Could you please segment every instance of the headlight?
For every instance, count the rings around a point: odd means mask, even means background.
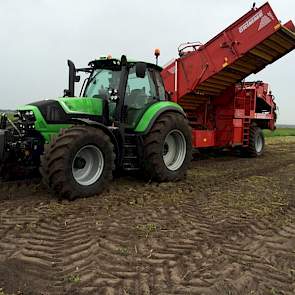
[[[17,114],[18,118],[18,126],[22,133],[23,133],[26,131],[30,131],[34,129],[35,129],[35,123],[36,119],[33,111],[31,110],[23,110],[25,111],[20,110]]]

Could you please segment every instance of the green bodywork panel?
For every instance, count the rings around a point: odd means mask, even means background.
[[[71,114],[76,114],[78,113],[92,115],[101,116],[103,112],[103,103],[102,99],[98,98],[86,97],[81,98],[73,97],[63,97],[57,99],[66,113]]]
[[[96,98],[70,98],[62,98],[56,99],[60,104],[66,113],[71,114],[86,114],[90,115],[103,116],[103,104],[102,99]],[[160,101],[152,105],[146,110],[136,126],[135,125],[134,131],[139,133],[143,133],[147,131],[151,124],[158,116],[161,112],[170,110],[174,111],[183,112],[181,106],[173,102],[167,101]],[[49,124],[46,122],[37,106],[31,105],[24,105],[26,106],[19,107],[18,110],[23,111],[33,111],[36,119],[35,124],[35,130],[41,133],[47,143],[50,143],[52,136],[60,132],[60,130],[64,128],[68,128],[72,126],[72,124]]]
[[[162,101],[154,104],[149,107],[145,112],[141,118],[135,129],[135,132],[144,132],[149,128],[150,124],[164,109],[168,111],[170,110],[175,111],[177,111],[183,113],[183,110],[181,106],[176,103],[168,101]]]
[[[81,114],[86,115],[84,114],[92,115],[101,116],[103,111],[103,104],[102,99],[98,98],[89,98],[85,97],[81,98],[71,97],[64,97],[56,99],[67,114]],[[51,141],[52,135],[58,134],[60,130],[64,128],[68,128],[72,126],[72,124],[48,124],[44,119],[40,111],[37,106],[31,105],[24,105],[26,106],[19,107],[18,110],[23,111],[33,111],[36,119],[35,126],[35,130],[40,132],[48,144]]]

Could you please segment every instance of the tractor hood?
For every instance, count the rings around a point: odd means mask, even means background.
[[[103,112],[103,99],[98,98],[86,97],[81,98],[73,97],[60,97],[60,98],[53,100],[48,99],[31,103],[22,107],[18,108],[19,111],[26,110],[32,110],[35,114],[37,109],[41,113],[44,119],[47,123],[51,123],[66,122],[70,118],[85,117],[102,116]]]
[[[81,98],[73,97],[61,97],[63,98],[58,98],[57,100],[67,114],[78,114],[76,113],[88,115],[101,116],[103,111],[103,100],[99,98],[94,98],[90,97],[90,98],[85,97]]]
[[[70,97],[63,97],[53,100],[44,100],[31,103],[18,108],[18,113],[25,122],[29,120],[33,120],[35,130],[40,132],[48,143],[52,135],[58,133],[60,129],[69,127],[75,119],[79,119],[84,118],[94,120],[100,122],[103,118],[103,114],[104,100],[99,98],[83,97],[84,98]]]

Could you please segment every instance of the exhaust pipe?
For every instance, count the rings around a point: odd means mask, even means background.
[[[71,60],[68,60],[67,62],[69,69],[69,82],[68,89],[65,89],[64,92],[64,96],[70,97],[74,97],[75,95],[75,82],[79,82],[81,77],[76,75],[77,71],[74,64]]]
[[[74,97],[75,88],[75,84],[76,70],[74,63],[70,60],[68,60],[67,63],[68,63],[69,71],[69,82],[67,96],[72,97]]]

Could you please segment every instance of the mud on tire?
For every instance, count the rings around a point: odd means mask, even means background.
[[[178,180],[184,177],[192,159],[192,148],[191,129],[186,118],[182,115],[177,113],[168,113],[163,115],[157,119],[149,133],[144,140],[144,171],[146,178],[158,181],[171,181]],[[169,148],[173,147],[173,140],[176,147],[175,156],[175,160],[173,163],[173,154],[168,156]]]
[[[43,178],[43,181],[55,196],[62,198],[74,199],[78,197],[88,197],[102,192],[108,185],[112,177],[112,171],[114,167],[115,156],[110,138],[101,130],[92,127],[84,126],[75,126],[67,129],[62,129],[58,135],[52,139],[51,143],[46,145],[44,153],[41,157],[41,163],[40,172]],[[95,163],[101,164],[97,166],[99,168],[97,173],[95,167]],[[87,169],[83,168],[89,168],[89,177],[87,178]],[[86,173],[83,179],[83,171],[86,170]],[[90,160],[94,159],[94,165]]]

